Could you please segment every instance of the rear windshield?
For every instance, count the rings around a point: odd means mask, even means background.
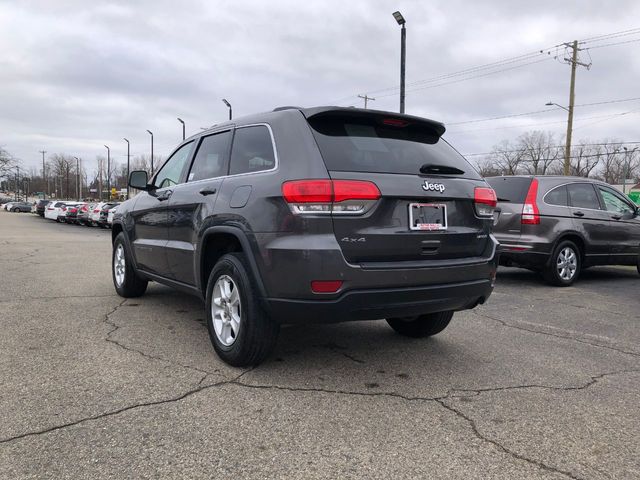
[[[490,177],[485,179],[495,191],[499,202],[514,203],[524,203],[532,179],[525,177]]]
[[[309,123],[328,170],[335,171],[410,174],[420,174],[421,167],[425,165],[434,165],[452,167],[465,173],[453,176],[477,179],[481,178],[475,170],[459,153],[443,140],[427,124],[409,123],[390,125],[384,124],[384,117],[350,117],[342,115],[321,115],[309,118]]]

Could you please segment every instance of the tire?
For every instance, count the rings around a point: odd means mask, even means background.
[[[207,283],[206,302],[207,327],[214,350],[222,360],[230,365],[238,367],[258,365],[271,353],[276,344],[279,331],[279,324],[270,318],[263,309],[260,303],[255,282],[245,256],[240,253],[229,253],[221,257],[212,270]]]
[[[14,208],[10,211],[14,213],[18,212],[18,209],[17,208]]]
[[[454,311],[444,311],[435,313],[420,315],[421,316],[402,318],[391,318],[386,320],[393,330],[402,335],[414,338],[421,338],[433,336],[443,331],[449,324],[453,316]]]
[[[568,240],[563,240],[557,245],[544,271],[544,278],[546,282],[554,286],[565,287],[572,285],[577,279],[581,270],[581,251],[574,243]]]
[[[124,233],[120,232],[117,236],[113,244],[112,259],[112,278],[116,292],[122,297],[127,298],[132,298],[142,296],[145,292],[148,285],[148,281],[139,277],[135,271],[133,264],[132,258],[125,241]]]

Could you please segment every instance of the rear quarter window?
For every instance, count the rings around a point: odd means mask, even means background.
[[[552,189],[545,195],[544,200],[548,205],[561,206],[568,206],[568,196],[566,184]]]
[[[368,117],[351,117],[342,115],[322,115],[311,117],[308,121],[328,171],[342,171],[420,175],[420,168],[424,165],[432,164],[453,167],[464,172],[455,176],[476,179],[481,178],[475,169],[452,147],[432,129],[418,123],[397,124],[398,126],[384,124],[384,120],[376,116]]]
[[[486,178],[486,180],[495,191],[499,202],[514,203],[524,203],[532,178],[526,177],[506,177],[494,177]]]

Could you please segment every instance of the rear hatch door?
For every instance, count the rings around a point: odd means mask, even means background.
[[[493,230],[498,236],[501,234],[520,235],[522,227],[522,212],[527,194],[533,177],[500,176],[502,177],[490,177],[486,179],[490,186],[495,190],[498,201],[497,207],[494,213],[494,221]]]
[[[353,263],[410,261],[458,259],[480,256],[486,249],[491,218],[480,218],[475,212],[474,193],[476,187],[487,188],[486,184],[472,166],[441,137],[445,127],[441,124],[421,118],[380,112],[348,109],[334,109],[306,115],[330,176],[332,180],[361,180],[374,182],[382,195],[366,213],[359,215],[332,213],[335,236],[346,259]]]

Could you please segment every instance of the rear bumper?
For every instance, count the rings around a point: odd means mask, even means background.
[[[491,279],[452,284],[406,288],[355,290],[346,292],[336,299],[322,300],[267,299],[268,309],[275,320],[284,324],[317,323],[334,323],[361,320],[370,320],[399,317],[405,317],[444,311],[469,309],[485,302],[492,293],[493,287]]]
[[[499,251],[500,265],[507,266],[538,267],[543,267],[548,261],[551,255],[553,245],[547,242],[529,241],[521,237],[517,239],[511,238],[502,238],[497,235],[496,237],[500,243],[498,250]]]

